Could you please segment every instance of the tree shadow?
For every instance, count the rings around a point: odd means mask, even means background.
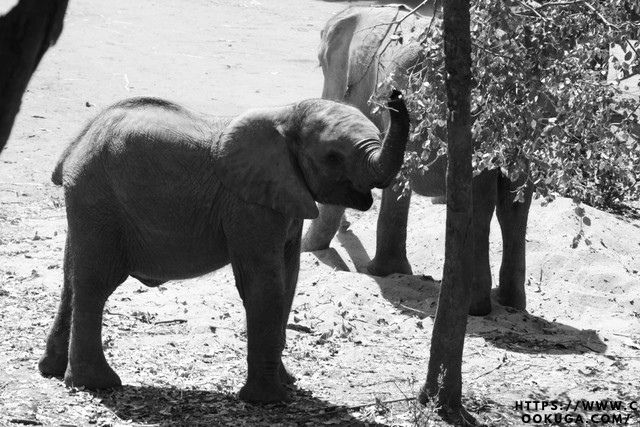
[[[481,337],[499,348],[522,353],[576,354],[592,352],[597,353],[604,353],[607,347],[594,330],[588,329],[581,330],[565,324],[550,321],[526,312],[499,305],[495,297],[492,297],[493,310],[489,315],[482,317],[469,317],[467,328],[467,335]],[[430,276],[422,276],[395,274],[387,277],[371,276],[379,286],[382,296],[404,314],[419,318],[434,317],[441,283]],[[337,238],[353,262],[358,272],[367,273],[366,267],[371,259],[358,237],[350,231],[338,233]],[[347,265],[335,249],[314,252],[322,262],[335,268]]]
[[[499,305],[493,297],[493,310],[489,315],[482,317],[470,317],[467,330],[468,335],[481,337],[495,346],[507,350],[523,353],[572,354],[580,354],[592,352],[600,354],[606,352],[607,346],[597,334],[596,330],[588,329],[578,329],[562,323],[549,321],[541,317],[519,310]]]
[[[287,404],[255,405],[242,402],[236,396],[218,391],[154,386],[136,386],[127,385],[110,391],[97,391],[91,393],[97,398],[121,420],[138,424],[158,424],[162,426],[186,426],[291,425],[321,425],[325,424],[358,426],[371,425],[384,426],[384,424],[366,423],[350,416],[347,407],[334,405],[328,402],[312,397],[310,393],[296,388],[292,394],[293,401]]]

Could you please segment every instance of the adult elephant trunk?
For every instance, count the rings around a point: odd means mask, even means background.
[[[364,160],[367,164],[365,168],[368,172],[369,176],[375,187],[380,188],[384,188],[388,186],[395,177],[402,165],[410,127],[409,116],[405,103],[400,92],[394,89],[387,104],[389,108],[390,122],[386,137],[380,146],[378,141],[367,140],[362,143],[363,152],[365,153]]]

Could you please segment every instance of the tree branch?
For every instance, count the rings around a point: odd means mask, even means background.
[[[583,4],[599,17],[602,21],[604,23],[610,27],[615,29],[619,29],[619,27],[609,22],[600,12],[596,10],[594,6],[585,1],[582,1]]]

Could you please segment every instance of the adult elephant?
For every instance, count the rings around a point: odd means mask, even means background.
[[[371,188],[387,186],[401,166],[409,129],[408,113],[399,93],[395,91],[388,103],[392,111],[388,134],[381,143],[378,128],[356,108],[320,98],[281,107],[249,111],[228,122],[211,121],[170,102],[152,98],[135,98],[118,103],[99,114],[65,150],[52,176],[53,183],[64,186],[68,226],[64,260],[64,282],[60,305],[38,368],[45,376],[64,376],[65,385],[100,389],[121,385],[120,379],[107,363],[102,349],[101,332],[103,308],[108,296],[130,275],[146,285],[155,287],[168,280],[195,277],[231,263],[239,292],[246,310],[248,343],[248,377],[239,398],[252,402],[271,402],[288,400],[283,382],[293,382],[280,361],[285,342],[285,330],[298,276],[302,219],[317,217],[316,201],[365,210],[372,205]]]
[[[374,112],[368,101],[380,83],[390,76],[395,86],[401,88],[407,85],[408,73],[421,68],[423,48],[416,38],[434,18],[411,14],[404,8],[391,7],[355,8],[344,10],[328,21],[322,32],[319,58],[324,76],[323,98],[346,102],[357,107],[382,130],[390,119],[387,111]],[[496,170],[482,172],[473,180],[474,278],[470,315],[484,315],[491,311],[491,274],[489,262],[489,235],[491,219],[495,208],[502,232],[503,252],[497,297],[501,304],[524,310],[526,303],[524,287],[525,275],[525,236],[532,191],[531,185],[526,184],[524,203],[514,203],[514,190],[523,183],[513,182]],[[376,253],[368,268],[370,273],[381,276],[397,273],[411,274],[412,270],[406,256],[406,230],[410,196],[401,197],[391,185],[383,191],[380,212],[378,219]],[[345,207],[321,205],[319,217],[312,222],[303,239],[303,251],[326,249],[338,230]],[[428,159],[431,165],[426,173],[416,173],[409,178],[411,187],[417,194],[441,198],[445,193],[446,157]],[[420,150],[422,141],[414,141],[408,149]],[[402,43],[398,42],[401,31]]]

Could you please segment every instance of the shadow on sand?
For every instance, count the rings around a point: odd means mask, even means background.
[[[526,312],[499,305],[493,297],[493,310],[489,315],[482,317],[469,317],[467,329],[468,336],[479,336],[499,348],[522,353],[578,354],[587,352],[604,353],[607,347],[594,330],[587,329],[582,330],[557,322],[551,322]],[[429,276],[416,276],[395,274],[388,277],[371,276],[377,283],[380,288],[382,296],[406,315],[422,318],[435,316],[440,283]],[[337,233],[337,239],[347,252],[358,272],[366,273],[366,267],[371,259],[358,237],[350,231]],[[318,260],[338,270],[349,271],[347,264],[334,249],[314,252]]]
[[[346,407],[336,406],[329,403],[312,397],[302,390],[294,390],[293,400],[290,404],[252,405],[239,401],[236,396],[216,391],[147,386],[125,386],[112,391],[93,392],[95,396],[120,419],[138,424],[158,424],[164,426],[231,426],[248,425],[252,426],[279,425],[323,425],[328,424],[357,426],[385,424],[364,423],[350,416]]]

